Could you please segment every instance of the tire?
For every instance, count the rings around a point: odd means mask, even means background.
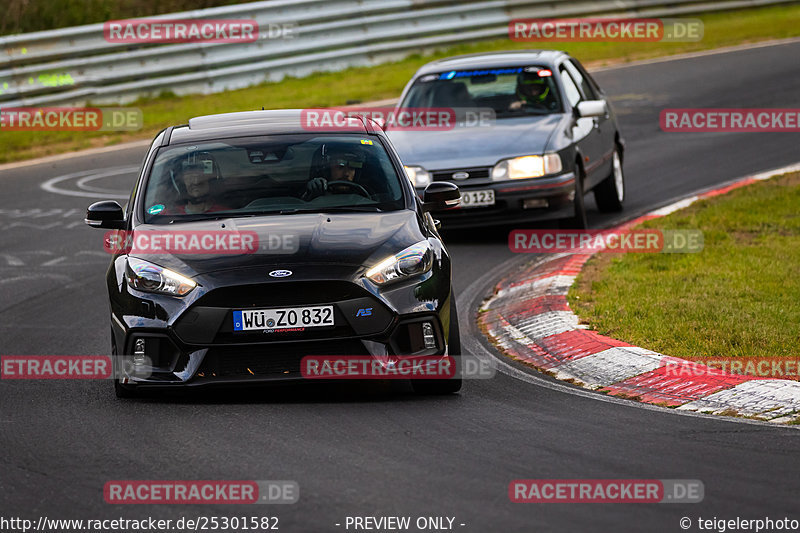
[[[622,166],[622,158],[620,157],[619,148],[615,148],[612,158],[612,170],[610,175],[594,188],[594,194],[598,209],[602,212],[617,212],[622,210],[625,194],[624,174]]]
[[[583,185],[584,174],[581,166],[576,163],[575,196],[573,202],[574,216],[560,221],[559,226],[562,229],[577,229],[582,230],[588,228],[588,221],[586,213]]]
[[[457,375],[449,379],[433,380],[434,379],[412,380],[412,386],[415,392],[419,394],[438,395],[452,394],[458,392],[462,387],[462,378],[459,374],[461,370],[460,357],[461,353],[460,336],[459,326],[454,294],[451,287],[450,322],[450,328],[448,338],[448,353],[456,363]]]

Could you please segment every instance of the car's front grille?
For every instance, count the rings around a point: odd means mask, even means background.
[[[201,378],[223,378],[242,377],[247,378],[270,377],[274,378],[285,377],[299,377],[301,373],[301,362],[303,357],[318,355],[369,355],[362,342],[353,339],[341,341],[282,343],[243,348],[235,347],[224,347],[209,349],[196,375]]]
[[[247,308],[264,307],[293,306],[329,303],[359,297],[369,296],[369,292],[350,282],[325,280],[327,281],[307,281],[264,283],[219,288],[211,291],[196,302],[196,305],[215,307]]]
[[[472,179],[481,179],[488,178],[490,174],[490,168],[471,168],[467,169],[460,169],[436,171],[433,172],[433,181],[453,181],[457,183],[460,181],[464,181]],[[454,174],[458,174],[463,173],[469,174],[467,178],[457,179],[453,177]]]

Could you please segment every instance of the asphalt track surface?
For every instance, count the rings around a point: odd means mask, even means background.
[[[346,516],[450,516],[457,531],[680,531],[679,518],[800,518],[800,433],[795,429],[687,415],[584,393],[544,378],[518,379],[501,372],[493,379],[467,382],[460,396],[417,397],[401,384],[363,388],[340,387],[229,391],[119,401],[105,381],[0,381],[0,516],[30,518],[171,518],[205,516],[278,516],[280,531],[343,531]],[[83,209],[97,197],[127,192],[145,149],[137,148],[0,171],[0,354],[103,354],[109,352],[107,304],[103,278],[109,259],[101,249],[102,232],[82,226]],[[739,177],[798,161],[797,133],[669,134],[659,131],[658,114],[662,108],[711,107],[800,108],[800,42],[607,70],[595,74],[616,105],[627,142],[628,216],[648,210],[690,193]],[[195,505],[115,506],[103,502],[103,484],[120,479],[296,480],[300,487],[300,501],[292,505],[252,506]],[[510,481],[525,478],[699,479],[705,484],[705,500],[698,504],[513,504],[507,496]],[[507,228],[446,235],[452,253],[465,348],[475,351],[491,351],[472,324],[475,308],[498,275],[518,261],[507,249]],[[95,197],[58,194],[41,189],[49,179],[77,173],[53,185],[64,190],[95,192]],[[592,225],[608,224],[589,201]],[[118,174],[80,179],[110,169]]]

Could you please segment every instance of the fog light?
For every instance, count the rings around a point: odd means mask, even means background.
[[[423,336],[424,344],[426,349],[431,349],[436,348],[436,341],[433,330],[433,325],[429,322],[424,322],[422,325]]]
[[[547,208],[549,204],[547,199],[541,198],[529,198],[523,200],[523,209],[538,208]]]
[[[134,348],[133,361],[135,365],[144,365],[146,360],[145,347],[145,340],[142,338],[137,338],[134,344]]]

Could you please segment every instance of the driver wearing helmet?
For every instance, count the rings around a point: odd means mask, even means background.
[[[509,110],[519,110],[526,107],[529,108],[550,109],[550,101],[548,98],[551,92],[546,78],[540,76],[538,72],[527,72],[523,71],[517,75],[517,82],[516,95],[518,99],[509,105]]]
[[[353,183],[353,188],[364,189],[359,183],[366,159],[363,154],[349,147],[330,147],[322,145],[322,165],[320,169],[322,176],[315,177],[309,181],[302,196],[304,200],[310,200],[324,194],[337,186],[336,182],[346,182]],[[353,191],[349,186],[346,190]]]
[[[170,177],[174,187],[183,193],[183,202],[177,205],[170,211],[175,214],[198,214],[217,211],[224,211],[230,208],[217,203],[215,191],[216,185],[220,177],[216,162],[210,154],[194,154],[181,163],[177,178],[174,174]]]

